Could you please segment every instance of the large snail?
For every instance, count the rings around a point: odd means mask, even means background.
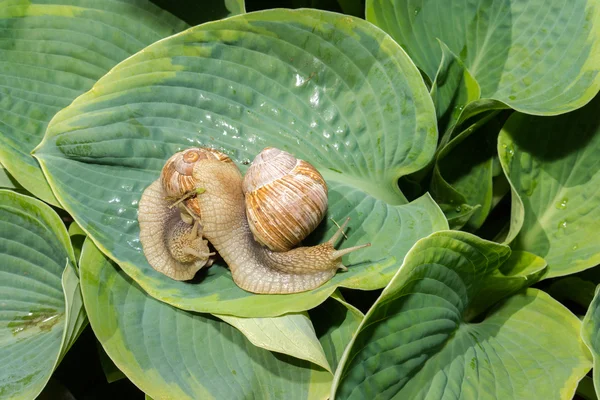
[[[143,193],[139,207],[140,239],[145,254],[152,267],[174,279],[189,280],[203,266],[212,262],[206,238],[229,266],[234,282],[243,289],[255,293],[296,293],[316,288],[332,278],[338,269],[347,270],[341,260],[343,255],[370,245],[366,244],[340,250],[335,250],[334,245],[343,233],[347,220],[327,242],[315,246],[294,248],[323,220],[327,206],[327,188],[322,177],[313,166],[278,149],[268,148],[258,155],[243,180],[241,172],[229,157],[213,149],[203,148],[191,148],[175,154],[165,164],[160,179],[151,184]]]

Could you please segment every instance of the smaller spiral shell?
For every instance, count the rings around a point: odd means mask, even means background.
[[[318,226],[324,217],[327,209],[327,186],[322,176],[312,165],[305,161],[297,159],[289,153],[275,148],[265,148],[255,159],[245,175],[243,184],[248,222],[251,230],[256,240],[263,245],[274,251],[286,251],[295,247]]]
[[[192,173],[197,161],[212,158],[219,161],[232,162],[231,159],[221,152],[208,148],[190,148],[175,154],[166,161],[161,173],[160,180],[167,197],[173,200],[178,200],[190,192],[196,189]],[[186,201],[186,206],[198,216],[202,215],[195,201]]]

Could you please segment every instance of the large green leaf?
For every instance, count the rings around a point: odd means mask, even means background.
[[[566,275],[600,264],[600,242],[597,238],[600,224],[600,126],[597,113],[600,108],[600,95],[589,104],[580,110],[561,116],[545,118],[514,114],[506,123],[499,137],[498,150],[503,168],[512,186],[513,204],[510,233],[507,240],[513,240],[511,247],[532,252],[547,260],[549,268],[547,277]]]
[[[543,292],[531,289],[497,301],[536,280],[545,263],[539,257],[524,253],[509,259],[510,249],[506,246],[483,240],[467,233],[451,231],[435,233],[417,243],[406,257],[403,265],[366,316],[345,353],[336,373],[333,390],[336,399],[445,398],[468,399],[571,399],[578,382],[590,368],[589,356],[579,336],[581,322],[559,303]],[[486,307],[488,311],[480,323],[474,320]]]
[[[590,350],[593,356],[594,363],[593,374],[593,378],[596,395],[600,398],[600,317],[600,285],[596,289],[595,295],[590,305],[583,321],[582,332],[582,336],[583,340]]]
[[[5,190],[0,190],[0,280],[2,288],[0,292],[0,358],[2,365],[0,372],[0,399],[31,399],[41,392],[59,361],[76,339],[85,323],[85,315],[81,307],[81,298],[75,268],[75,259],[66,229],[57,214],[48,206],[36,199]]]
[[[123,0],[0,0],[0,106],[0,160],[19,183],[36,196],[54,205],[59,205],[45,179],[37,162],[29,154],[42,138],[50,119],[79,95],[90,89],[97,80],[119,62],[153,42],[185,28],[186,24],[144,0],[129,1]]]
[[[451,52],[458,56],[480,87],[482,99],[494,99],[524,113],[543,115],[560,114],[579,108],[591,100],[600,88],[600,6],[596,0],[472,0],[450,1],[428,0],[367,0],[366,18],[392,35],[406,50],[418,66],[433,80],[442,60],[442,51],[437,41],[443,42]],[[503,105],[491,102],[485,108],[497,108]],[[467,104],[454,104],[456,108]]]
[[[427,194],[408,205],[397,185],[397,179],[426,165],[432,157],[436,142],[434,107],[418,71],[398,45],[386,34],[363,20],[315,10],[272,10],[253,13],[199,26],[152,45],[119,65],[92,89],[54,117],[44,141],[36,153],[60,201],[94,241],[151,295],[178,307],[196,311],[247,317],[263,317],[310,309],[325,300],[339,286],[369,289],[385,287],[414,241],[448,225],[441,211]],[[337,274],[330,282],[311,292],[294,295],[253,295],[238,288],[222,264],[205,271],[201,284],[174,281],[150,268],[141,250],[137,217],[138,202],[143,190],[158,177],[164,161],[177,150],[195,145],[216,147],[230,155],[242,168],[264,147],[275,145],[317,165],[329,184],[329,216],[338,221],[351,216],[349,238],[343,246],[371,242],[373,246],[347,256],[348,272]],[[332,234],[337,228],[328,217],[309,241],[316,242]]]
[[[326,399],[332,377],[330,373],[308,362],[273,353],[254,346],[236,329],[212,316],[183,311],[163,303],[149,296],[130,278],[107,259],[94,245],[91,241],[87,239],[82,252],[81,274],[83,298],[94,332],[108,354],[129,379],[154,399],[280,399]]]

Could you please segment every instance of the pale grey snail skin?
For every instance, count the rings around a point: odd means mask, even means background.
[[[295,293],[313,289],[321,285],[333,277],[338,269],[346,270],[341,260],[343,255],[369,245],[363,245],[341,250],[335,250],[334,245],[341,235],[346,224],[327,242],[311,247],[300,247],[284,252],[275,252],[263,246],[255,240],[246,217],[245,199],[242,187],[242,176],[237,166],[222,154],[213,154],[215,150],[196,148],[181,152],[194,164],[191,173],[194,188],[189,192],[194,196],[185,201],[188,210],[200,210],[195,216],[200,222],[203,236],[209,240],[230,268],[234,282],[243,289],[255,293],[276,294]],[[200,156],[191,156],[188,152],[198,152]],[[181,180],[167,177],[170,182]]]
[[[192,279],[199,269],[212,263],[210,257],[215,253],[210,253],[207,241],[203,239],[198,225],[193,218],[182,218],[180,209],[176,207],[171,208],[172,202],[167,199],[161,181],[157,180],[150,185],[144,192],[140,201],[138,219],[140,227],[140,238],[146,258],[153,268],[175,280],[187,280]]]

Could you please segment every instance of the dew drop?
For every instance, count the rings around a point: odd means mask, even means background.
[[[508,99],[512,100],[516,100],[516,96],[512,95],[508,97],[510,98]]]
[[[418,7],[416,9],[415,7],[414,14],[415,16],[418,15],[421,9],[422,8]]]
[[[456,212],[458,213],[462,211],[462,207],[461,206],[457,206],[455,209]]]
[[[573,244],[572,250],[574,251],[578,249],[578,245],[576,243],[574,246]]]
[[[559,222],[558,227],[564,229],[566,228],[568,224],[567,225],[567,221],[563,221],[565,220]]]
[[[556,204],[556,208],[560,210],[563,210],[567,208],[568,199],[567,198],[563,198],[561,201]]]

